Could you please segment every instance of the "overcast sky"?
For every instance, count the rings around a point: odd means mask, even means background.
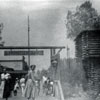
[[[65,27],[67,11],[75,9],[75,7],[87,0],[0,0],[0,22],[3,22],[4,24],[4,28],[2,32],[3,40],[5,41],[5,45],[12,46],[27,46],[27,17],[29,14],[30,20],[30,30],[31,46],[53,46],[66,46],[68,45],[70,47],[71,57],[74,57],[75,50],[74,47],[74,43],[70,40],[66,39],[66,25]],[[46,51],[46,56],[42,57],[31,57],[31,64],[33,64],[37,62],[38,63],[37,67],[38,66],[42,65],[41,68],[49,65],[47,64],[50,59],[49,58],[49,51]],[[93,6],[99,11],[100,6],[99,8],[100,1],[98,0],[90,0],[93,4]],[[61,56],[62,58],[66,57],[66,50],[61,52]]]

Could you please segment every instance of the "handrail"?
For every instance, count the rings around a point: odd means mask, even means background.
[[[59,98],[60,100],[64,100],[64,94],[63,94],[62,86],[61,86],[61,83],[60,80],[56,80],[57,86],[58,87],[58,92],[60,93],[58,94],[59,97],[56,97]],[[60,97],[60,98],[59,97]]]

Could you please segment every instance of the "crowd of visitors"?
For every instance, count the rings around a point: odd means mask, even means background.
[[[35,71],[36,67],[36,65],[31,65],[29,70],[27,74],[26,75],[22,75],[22,77],[20,79],[16,77],[14,84],[14,86],[11,85],[13,84],[11,84],[13,80],[12,81],[12,77],[8,72],[7,74],[6,69],[4,69],[2,74],[1,75],[0,93],[0,98],[6,98],[4,99],[8,100],[8,98],[12,96],[12,92],[14,96],[17,96],[18,91],[21,90],[22,96],[23,97],[27,98],[28,100],[30,99],[35,100],[35,97],[40,95],[40,91],[43,90],[43,94],[48,95],[53,95],[54,93],[54,87],[53,83],[54,84],[53,80],[50,79],[50,77],[44,76],[43,75],[41,79],[39,78],[38,77]]]

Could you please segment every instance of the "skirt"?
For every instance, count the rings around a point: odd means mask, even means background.
[[[10,79],[6,80],[5,82],[3,94],[3,98],[7,98],[10,97],[11,93],[11,84]]]
[[[35,85],[32,81],[31,79],[28,79],[26,83],[25,89],[23,95],[25,97],[28,99],[33,98],[35,98]]]
[[[3,98],[3,94],[4,90],[5,81],[1,81],[0,88],[0,98]]]

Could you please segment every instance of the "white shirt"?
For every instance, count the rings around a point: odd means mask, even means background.
[[[8,73],[4,74],[3,72],[1,75],[1,79],[8,79],[10,74]]]
[[[43,84],[47,79],[47,77],[43,76]]]
[[[15,83],[14,90],[17,90],[18,86],[19,87],[18,83]]]
[[[25,86],[25,78],[21,78],[20,81],[21,86]]]

